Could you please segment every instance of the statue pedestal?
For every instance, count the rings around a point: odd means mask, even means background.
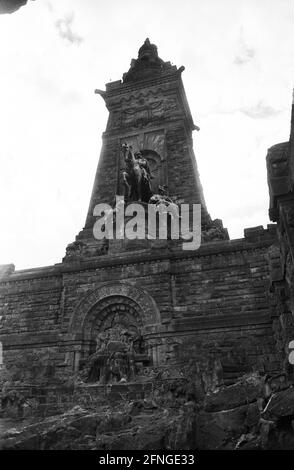
[[[160,219],[158,215],[156,217],[156,223],[149,223],[148,203],[138,201],[134,201],[125,205],[123,219],[119,218],[119,224],[114,226],[114,237],[109,243],[108,253],[111,254],[119,253],[127,251],[135,251],[167,248],[168,244],[173,243],[181,243],[181,239],[177,240],[173,240],[170,238],[171,228],[171,218],[170,214],[166,214],[166,239],[159,239],[159,228],[163,226],[163,219]],[[135,213],[136,207],[138,205],[139,212]],[[125,215],[129,213],[132,215]]]

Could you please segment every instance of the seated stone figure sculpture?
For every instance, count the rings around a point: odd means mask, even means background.
[[[133,345],[134,337],[131,333],[120,325],[115,325],[114,327],[106,331],[99,333],[97,337],[97,343],[96,352],[90,357],[87,369],[88,373],[87,381],[92,382],[98,382],[102,384],[129,381],[134,379],[136,373],[135,364],[135,353]]]

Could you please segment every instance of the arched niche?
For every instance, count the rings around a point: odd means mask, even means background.
[[[102,299],[96,304],[92,308],[86,318],[83,327],[84,353],[86,354],[95,352],[97,339],[100,333],[108,333],[115,329],[118,337],[119,335],[119,330],[128,332],[129,335],[135,337],[140,335],[143,327],[142,320],[144,315],[140,306],[131,298],[121,295],[112,295]]]
[[[104,285],[86,294],[78,303],[71,319],[67,336],[67,340],[72,346],[72,353],[67,354],[67,363],[72,365],[73,369],[77,370],[81,359],[85,359],[95,351],[97,338],[100,332],[114,330],[114,334],[119,333],[122,329],[127,330],[135,339],[135,335],[144,337],[145,330],[156,329],[160,324],[160,312],[154,300],[146,291],[131,285],[124,282],[120,282],[112,285]],[[149,351],[148,354],[154,354]]]
[[[119,148],[120,154],[118,160],[118,175],[117,194],[124,194],[123,179],[122,173],[125,168],[125,164],[121,149],[122,144],[126,143],[132,147],[135,153],[140,151],[146,159],[147,159],[154,177],[151,182],[152,190],[153,194],[158,192],[158,185],[167,185],[167,167],[165,143],[165,134],[163,130],[157,131],[143,132],[133,135],[128,135],[120,139]]]

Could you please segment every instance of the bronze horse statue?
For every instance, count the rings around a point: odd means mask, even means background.
[[[125,189],[125,196],[127,200],[136,201],[141,201],[148,202],[152,194],[149,181],[145,171],[140,165],[140,162],[136,158],[133,151],[132,147],[125,144],[122,145],[122,150],[126,166],[123,172],[123,182]]]

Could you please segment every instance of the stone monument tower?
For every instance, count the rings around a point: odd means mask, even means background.
[[[135,152],[140,151],[147,158],[153,176],[152,185],[153,192],[158,192],[158,185],[167,185],[171,194],[177,194],[188,202],[193,203],[201,203],[204,210],[203,216],[207,217],[206,208],[192,145],[192,131],[199,128],[194,125],[185,93],[181,77],[184,67],[178,69],[169,62],[165,62],[159,58],[156,46],[147,39],[139,50],[138,59],[132,60],[130,70],[123,75],[123,79],[106,84],[106,91],[95,90],[103,98],[109,112],[109,117],[105,133],[103,135],[103,147],[101,152],[86,222],[85,229],[91,228],[93,224],[93,208],[99,202],[112,202],[114,194],[122,194],[121,175],[124,164],[121,158],[120,147],[125,142],[131,144]]]
[[[68,245],[62,262],[46,267],[15,272],[13,265],[2,266],[0,272],[0,340],[3,346],[3,363],[18,370],[19,374],[31,374],[31,382],[35,372],[46,363],[58,378],[84,370],[87,380],[105,383],[123,380],[134,380],[149,368],[180,370],[191,362],[205,371],[211,370],[229,381],[253,369],[269,371],[280,370],[281,356],[276,352],[268,294],[269,274],[268,249],[276,240],[273,226],[246,229],[242,239],[230,240],[219,219],[212,221],[206,207],[192,146],[192,131],[198,129],[193,122],[181,78],[183,70],[159,58],[156,46],[146,39],[122,80],[108,83],[105,91],[95,90],[105,101],[109,115],[85,225],[74,241]],[[148,166],[150,173],[150,191],[154,195],[163,187],[169,197],[175,197],[188,204],[202,204],[202,244],[198,250],[183,250],[180,244],[164,241],[158,244],[145,240],[136,241],[114,240],[107,243],[92,236],[95,219],[94,209],[100,202],[114,207],[116,196],[124,196],[126,171],[123,148],[125,144]]]
[[[192,131],[200,129],[193,122],[181,77],[184,67],[177,68],[169,62],[164,62],[158,55],[157,47],[147,38],[139,50],[137,60],[133,59],[129,71],[123,74],[123,79],[106,84],[106,91],[95,90],[103,99],[109,112],[106,130],[103,134],[103,142],[85,225],[76,240],[76,246],[69,245],[70,254],[74,256],[74,247],[80,253],[82,246],[84,255],[95,255],[99,252],[106,253],[105,245],[100,244],[97,252],[97,241],[93,242],[93,227],[96,219],[93,213],[95,206],[100,203],[106,203],[113,205],[116,195],[124,195],[123,176],[125,164],[121,149],[126,142],[131,146],[135,154],[139,152],[147,160],[151,175],[151,191],[158,194],[158,188],[164,188],[168,194],[176,196],[180,201],[190,204],[201,204],[202,230],[207,239],[228,239],[228,232],[222,228],[221,220],[212,221],[207,211],[193,148]]]

